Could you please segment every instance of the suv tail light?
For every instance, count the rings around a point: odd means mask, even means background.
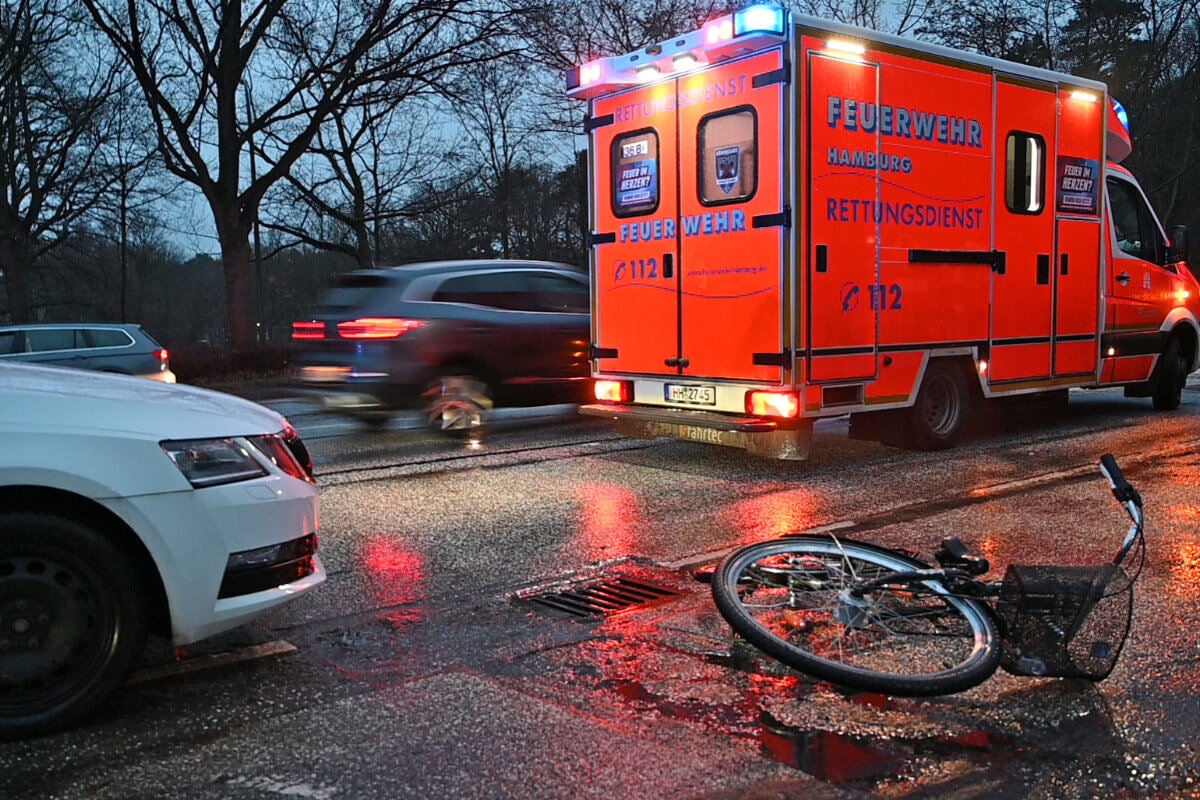
[[[297,321],[293,323],[292,340],[317,340],[324,339],[325,335],[324,331],[325,327],[324,323],[320,321]]]
[[[425,324],[425,320],[398,318],[361,318],[342,322],[337,325],[339,335],[345,339],[389,339],[398,337]]]
[[[154,356],[163,364],[167,364],[169,357],[169,352],[166,348],[161,348],[154,351]]]

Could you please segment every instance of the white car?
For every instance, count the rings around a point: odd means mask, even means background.
[[[235,627],[321,584],[326,574],[317,552],[318,503],[308,451],[285,419],[271,410],[236,397],[195,388],[81,370],[0,364],[0,739],[37,734],[67,726],[99,707],[124,683],[148,633],[169,637],[180,646]]]

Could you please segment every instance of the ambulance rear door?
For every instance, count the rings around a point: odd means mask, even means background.
[[[822,41],[806,40],[808,71],[808,101],[810,170],[809,207],[811,211],[808,243],[809,321],[808,338],[811,348],[808,378],[814,382],[875,378],[880,298],[871,293],[879,285],[880,235],[872,210],[880,196],[880,174],[873,157],[881,151],[878,126],[849,133],[832,118],[840,111],[841,98],[851,98],[875,109],[879,95],[879,67],[874,63],[824,53]],[[849,163],[858,159],[850,168],[839,162]]]
[[[791,346],[784,324],[784,251],[790,219],[786,203],[785,104],[788,79],[782,46],[595,100],[589,124],[594,162],[593,229],[594,296],[593,352],[598,372],[780,383]],[[683,402],[704,404],[705,398],[691,398]]]
[[[1060,87],[1058,140],[1055,174],[1055,195],[1057,256],[1054,261],[1054,320],[1053,375],[1058,376],[1089,376],[1097,373],[1100,341],[1098,329],[1104,292],[1101,282],[1101,204],[1103,180],[1106,99],[1102,91]]]

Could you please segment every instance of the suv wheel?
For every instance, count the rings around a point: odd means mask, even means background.
[[[493,406],[490,390],[485,382],[473,376],[465,374],[449,374],[434,380],[424,394],[426,419],[432,429],[448,435],[465,435],[482,426],[486,414]]]

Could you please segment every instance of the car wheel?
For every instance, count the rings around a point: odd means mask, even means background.
[[[482,426],[486,413],[494,406],[489,388],[484,381],[467,374],[454,374],[440,377],[432,382],[424,394],[426,419],[433,430],[449,435],[466,435]]]
[[[40,513],[0,513],[0,738],[36,735],[69,726],[102,705],[125,681],[146,637],[145,605],[136,569],[105,538],[83,523]]]

